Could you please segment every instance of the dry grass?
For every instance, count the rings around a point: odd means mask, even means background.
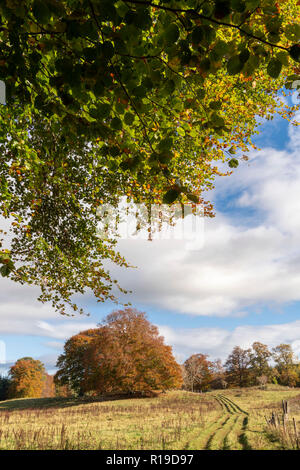
[[[207,419],[212,419],[220,412],[219,407],[214,399],[186,392],[170,392],[157,398],[133,399],[98,402],[85,402],[74,400],[58,400],[52,399],[36,400],[28,399],[12,400],[0,403],[0,449],[163,449],[182,448],[188,445],[189,435],[202,430],[205,426]]]
[[[253,387],[246,389],[233,389],[225,391],[225,395],[244,410],[248,412],[248,422],[243,434],[250,448],[257,450],[271,450],[290,449],[294,448],[294,444],[293,439],[287,440],[285,434],[279,435],[279,433],[271,431],[266,421],[271,417],[272,412],[281,413],[281,403],[283,399],[289,401],[290,415],[290,421],[292,426],[292,417],[295,417],[300,432],[300,389],[272,385],[268,385],[264,391],[258,387]],[[295,433],[290,425],[290,435]]]
[[[262,390],[257,387],[246,389],[235,389],[198,394],[180,391],[173,391],[155,398],[139,398],[107,401],[86,399],[25,399],[11,400],[0,403],[0,449],[151,449],[155,450],[166,449],[182,450],[187,449],[278,449],[293,448],[292,443],[283,442],[281,436],[270,432],[266,424],[266,418],[271,416],[272,411],[279,411],[282,399],[290,401],[290,416],[295,416],[300,428],[300,389],[292,389],[276,386],[268,386],[266,390]]]

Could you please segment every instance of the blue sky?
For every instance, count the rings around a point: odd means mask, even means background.
[[[196,352],[205,352],[212,357],[225,359],[232,348],[237,344],[248,348],[256,339],[272,346],[285,342],[291,343],[296,353],[300,355],[300,254],[299,249],[300,217],[300,128],[294,128],[278,116],[275,120],[262,123],[259,134],[254,140],[261,151],[251,151],[249,162],[242,162],[232,176],[218,179],[214,190],[208,196],[215,204],[216,218],[204,221],[204,243],[198,250],[189,250],[182,241],[145,241],[121,240],[120,251],[139,268],[130,270],[112,268],[112,274],[116,276],[124,287],[132,288],[133,292],[129,297],[134,307],[147,312],[149,319],[159,327],[167,342],[173,346],[174,352],[179,361]],[[61,352],[65,339],[81,330],[94,326],[117,306],[111,303],[97,304],[89,294],[78,301],[91,312],[91,317],[60,318],[47,304],[43,306],[36,301],[37,292],[35,288],[18,286],[4,279],[0,286],[0,338],[6,345],[6,363],[1,366],[3,371],[19,357],[30,356],[43,360],[49,371],[53,372],[56,359]]]

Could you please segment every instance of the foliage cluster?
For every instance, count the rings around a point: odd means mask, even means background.
[[[277,101],[277,94],[284,84],[288,87],[299,77],[300,47],[300,6],[297,0],[186,0],[25,0],[21,2],[7,0],[0,2],[0,79],[6,83],[7,105],[0,107],[0,212],[10,223],[9,234],[4,233],[0,253],[0,273],[18,282],[38,285],[42,289],[40,300],[51,301],[59,312],[66,313],[66,304],[77,310],[72,295],[91,289],[98,300],[115,299],[114,283],[104,265],[107,260],[122,266],[128,265],[115,250],[113,237],[99,238],[97,228],[102,219],[97,208],[106,203],[117,205],[119,197],[126,196],[132,201],[156,204],[177,202],[204,205],[204,215],[213,216],[212,204],[203,200],[202,191],[212,188],[214,179],[220,172],[216,163],[227,160],[231,172],[252,146],[251,137],[256,132],[257,116],[271,119],[277,109],[285,118],[292,119],[294,109]]]

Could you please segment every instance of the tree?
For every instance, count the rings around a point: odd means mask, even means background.
[[[219,388],[224,389],[226,388],[228,384],[226,378],[226,372],[221,360],[222,359],[218,359],[214,361],[213,362],[213,379],[211,384],[213,388]]]
[[[46,398],[51,397],[55,397],[56,394],[54,382],[54,377],[52,376],[47,373],[44,374],[43,382],[43,386],[41,394],[41,397]]]
[[[249,368],[251,361],[250,357],[251,349],[243,349],[238,346],[236,346],[228,357],[225,366],[228,376],[228,380],[231,384],[241,386],[239,387],[247,386],[249,382],[249,375],[250,370]]]
[[[294,110],[286,108],[276,100],[277,91],[285,84],[291,88],[299,73],[300,49],[299,4],[297,0],[274,2],[270,0],[229,1],[195,0],[146,1],[104,0],[25,0],[21,2],[8,1],[0,3],[1,29],[0,79],[6,84],[7,105],[0,108],[0,161],[1,215],[12,221],[8,235],[3,233],[1,252],[1,274],[21,283],[38,284],[42,289],[41,301],[51,301],[58,311],[65,314],[68,303],[75,311],[77,307],[70,297],[91,288],[99,301],[112,297],[113,280],[103,266],[103,259],[122,265],[126,263],[114,249],[114,236],[109,233],[106,240],[97,238],[98,208],[107,203],[116,205],[120,196],[146,204],[150,212],[152,204],[179,202],[204,205],[206,215],[213,216],[212,204],[203,200],[203,192],[212,187],[215,176],[221,173],[214,164],[221,159],[228,162],[230,174],[252,145],[251,137],[255,131],[257,117],[271,118],[277,109],[284,117],[291,118]]]
[[[0,402],[9,398],[9,394],[10,380],[8,377],[0,376]]]
[[[294,365],[296,361],[295,360],[294,353],[290,344],[284,344],[282,343],[272,349],[274,361],[279,372]]]
[[[290,386],[296,386],[298,379],[298,375],[296,369],[297,362],[295,358],[294,353],[290,344],[283,344],[283,343],[272,349],[274,362],[275,362],[278,373],[278,377],[280,384]]]
[[[200,354],[194,354],[187,359],[184,364],[185,374],[184,372],[185,384],[185,388],[192,391],[202,391],[207,389],[213,378],[213,363],[207,360],[208,355]]]
[[[266,375],[260,375],[262,376],[257,376],[256,379],[257,383],[259,384],[261,389],[265,389],[266,385],[268,382],[268,376]]]
[[[250,361],[251,367],[255,376],[255,377],[259,377],[268,376],[271,370],[269,363],[270,358],[272,357],[272,353],[269,351],[268,346],[259,342],[254,342],[252,345],[252,351],[250,355]]]
[[[66,385],[59,385],[56,380],[54,383],[55,387],[55,396],[58,397],[62,397],[67,398],[74,397],[74,392]]]
[[[41,361],[29,357],[25,357],[16,361],[16,363],[10,368],[9,373],[10,382],[9,394],[11,398],[36,397],[41,397],[44,385],[45,369]]]
[[[55,375],[54,379],[57,386],[66,386],[67,390],[73,390],[77,395],[82,396],[84,392],[87,372],[86,356],[89,344],[101,333],[100,329],[92,329],[83,331],[67,340],[64,346],[64,354],[60,355],[57,361],[58,370]]]
[[[294,387],[296,386],[299,379],[299,377],[295,367],[290,367],[283,369],[279,377],[280,383],[282,385],[284,385],[290,387]]]
[[[172,388],[179,388],[182,383],[181,368],[174,359],[171,347],[164,344],[164,340],[158,333],[158,329],[147,320],[145,314],[130,308],[116,311],[106,317],[102,324],[96,329],[86,331],[74,336],[67,341],[64,350],[64,354],[59,357],[57,365],[59,369],[55,376],[56,383],[63,385],[68,385],[78,393],[113,393],[117,392],[128,393],[147,391],[159,389],[166,390]]]

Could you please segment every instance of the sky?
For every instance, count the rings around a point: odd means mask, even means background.
[[[241,163],[231,176],[217,178],[214,189],[206,197],[214,202],[216,217],[211,219],[197,218],[195,241],[185,239],[191,234],[187,231],[183,239],[144,240],[122,239],[119,243],[119,250],[135,268],[129,269],[111,267],[111,275],[120,281],[122,287],[133,290],[124,300],[131,302],[133,307],[146,312],[149,320],[157,325],[167,344],[172,346],[176,359],[181,363],[193,353],[206,353],[213,359],[226,359],[234,346],[249,347],[256,340],[273,347],[281,343],[290,343],[296,354],[300,354],[300,130],[278,117],[272,121],[261,122],[259,135],[254,140],[260,149],[248,152],[249,160]],[[50,305],[43,305],[36,300],[39,291],[36,287],[21,286],[2,278],[0,282],[0,371],[4,372],[20,357],[31,356],[42,361],[50,373],[54,373],[57,356],[62,353],[65,340],[80,331],[95,327],[105,316],[118,307],[110,302],[98,304],[90,293],[76,299],[91,315],[70,318],[59,316]],[[300,122],[300,112],[297,117]]]

